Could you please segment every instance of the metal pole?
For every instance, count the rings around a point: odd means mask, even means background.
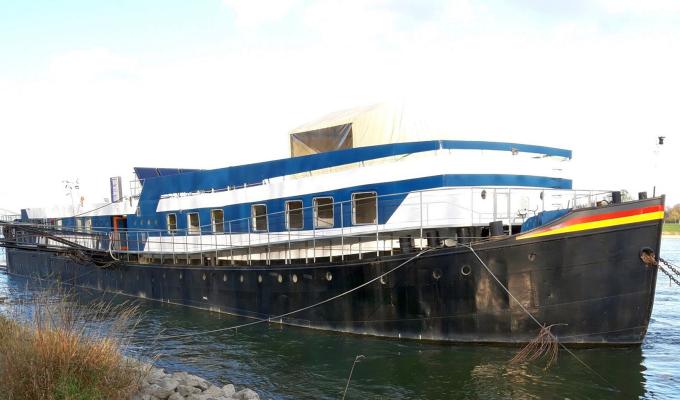
[[[508,188],[508,201],[507,205],[508,221],[508,235],[511,236],[512,234],[512,224],[514,217],[515,216],[511,214],[512,210],[511,203],[512,194],[512,190]]]
[[[288,230],[288,247],[286,264],[291,264],[291,230],[290,225],[289,223]],[[303,225],[304,227],[304,222]]]
[[[314,223],[313,230],[313,262],[317,261],[316,260],[316,250],[315,246],[316,242],[315,233],[315,225]]]
[[[376,217],[375,215],[376,227],[376,256],[378,259],[380,255],[379,250],[380,252],[379,245],[379,222],[378,224],[379,218],[378,199],[376,194],[375,201],[375,209]]]
[[[341,232],[341,260],[345,261],[344,260],[344,242],[345,244],[344,237],[344,218],[343,207],[343,203],[341,200],[340,205],[340,212]]]
[[[234,265],[234,261],[233,244],[232,231],[231,224],[231,220],[229,220],[228,223],[229,237],[230,257],[230,261],[231,265]]]
[[[199,249],[200,261],[200,265],[204,265],[203,253],[202,236],[202,228],[199,222]]]
[[[423,247],[423,192],[421,191],[419,192],[420,208],[420,248],[422,251]]]
[[[251,265],[251,229],[252,217],[248,219],[248,265]]]
[[[173,265],[176,264],[175,244],[175,236],[174,231],[171,231],[170,233],[172,240],[172,255]]]

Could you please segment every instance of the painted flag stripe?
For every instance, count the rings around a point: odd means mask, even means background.
[[[655,206],[596,215],[570,219],[554,226],[539,231],[518,236],[518,240],[544,236],[588,230],[649,221],[663,219],[664,213],[662,206]]]

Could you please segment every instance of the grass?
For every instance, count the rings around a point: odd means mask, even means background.
[[[680,224],[676,223],[664,223],[663,228],[663,233],[666,234],[676,235],[680,235]]]
[[[20,305],[7,315],[0,315],[0,398],[11,400],[81,400],[126,399],[138,390],[143,373],[138,363],[123,356],[121,351],[130,330],[134,328],[138,314],[136,308],[125,304],[117,306],[102,302],[91,303],[86,306],[77,304],[70,296],[63,293],[43,293]]]

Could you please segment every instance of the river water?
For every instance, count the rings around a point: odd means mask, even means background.
[[[341,399],[355,356],[365,356],[355,367],[347,395],[348,399],[631,399],[680,398],[680,287],[669,285],[668,278],[659,273],[655,304],[647,337],[640,348],[576,349],[573,353],[596,373],[562,350],[556,365],[545,371],[542,365],[514,366],[507,364],[518,349],[483,346],[451,346],[327,333],[297,328],[260,324],[233,332],[214,333],[159,341],[157,337],[198,333],[238,324],[243,320],[211,312],[140,300],[144,316],[127,351],[136,357],[159,357],[156,363],[170,371],[187,371],[218,383],[231,382],[256,389],[263,399]],[[26,279],[0,273],[0,296],[17,296],[34,289],[34,284]],[[680,265],[680,237],[662,240],[661,257]],[[99,294],[82,292],[80,296],[84,302]]]

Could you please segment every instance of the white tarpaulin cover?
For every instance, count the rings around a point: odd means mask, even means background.
[[[423,118],[412,110],[405,112],[406,108],[403,104],[382,103],[375,105],[350,109],[329,114],[318,120],[300,126],[290,131],[291,156],[298,156],[342,149],[401,142],[435,139],[443,139],[429,129]]]

